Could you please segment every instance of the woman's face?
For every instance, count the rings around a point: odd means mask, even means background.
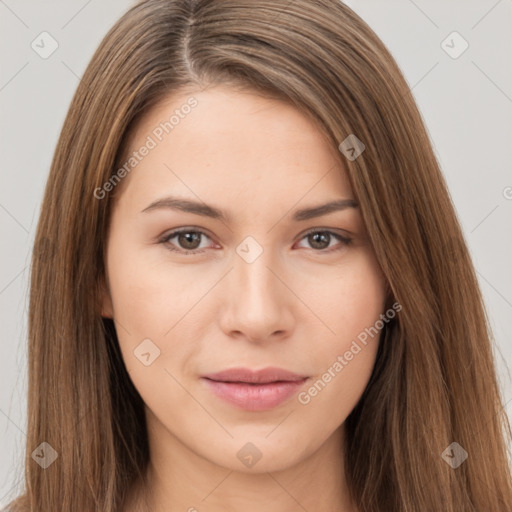
[[[378,346],[378,335],[367,335],[385,309],[385,282],[368,239],[363,221],[339,156],[313,122],[287,103],[219,86],[201,93],[176,95],[155,107],[142,121],[131,140],[129,155],[133,167],[117,186],[119,196],[112,213],[106,256],[108,289],[103,300],[103,313],[114,319],[124,362],[133,382],[144,401],[153,457],[170,455],[172,445],[221,466],[235,470],[259,472],[283,469],[308,458],[329,440],[339,438],[340,428],[362,395],[373,369]],[[314,210],[332,201],[342,201],[340,208]],[[230,369],[246,369],[238,373],[214,375]],[[252,374],[271,367],[274,371]]]

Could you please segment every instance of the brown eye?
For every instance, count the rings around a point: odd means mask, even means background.
[[[204,252],[204,249],[199,249],[201,237],[209,238],[206,234],[201,231],[188,229],[175,231],[160,239],[160,243],[168,244],[170,250],[178,252],[183,252],[184,254],[191,253],[197,253]],[[171,242],[172,239],[176,239],[176,242]]]
[[[192,229],[180,229],[172,232],[162,238],[159,242],[164,244],[172,251],[184,254],[195,254],[204,252],[205,247],[200,248],[201,242],[201,237],[209,238],[203,231]],[[343,249],[351,243],[352,239],[346,237],[328,230],[315,229],[305,234],[301,240],[307,239],[311,249],[315,252],[322,253],[328,253]],[[338,245],[331,246],[331,242],[338,240]],[[170,241],[176,239],[173,243]]]
[[[200,239],[202,235],[195,232],[182,232],[176,235],[177,239],[181,247],[182,247],[188,250],[194,250],[198,248],[198,243],[200,243]]]
[[[307,239],[311,248],[317,252],[330,252],[343,249],[343,248],[351,243],[352,239],[333,232],[328,230],[322,230],[316,229],[309,232],[302,239]],[[334,239],[340,241],[339,247],[329,248],[330,243]]]
[[[331,235],[326,232],[316,232],[307,236],[309,241],[312,245],[313,248],[318,249],[324,249],[328,247],[331,239]]]

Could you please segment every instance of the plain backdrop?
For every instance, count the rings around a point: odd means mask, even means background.
[[[496,341],[495,355],[505,407],[512,418],[512,389],[509,369],[512,365],[512,69],[512,0],[351,0],[346,2],[376,31],[395,57],[409,84],[422,114],[451,193],[478,274]],[[17,494],[23,477],[23,461],[25,445],[27,372],[26,346],[29,264],[40,205],[53,153],[71,98],[95,49],[112,24],[133,4],[127,0],[92,0],[30,1],[0,0],[0,67],[1,151],[0,223],[1,234],[0,301],[1,331],[0,362],[0,508]],[[44,59],[31,46],[43,32],[48,32],[58,45],[56,52]]]

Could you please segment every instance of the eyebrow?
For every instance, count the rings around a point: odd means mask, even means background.
[[[141,213],[152,211],[158,209],[172,209],[220,220],[226,223],[230,222],[230,216],[222,210],[204,203],[192,200],[173,197],[166,197],[155,201],[141,211]],[[291,220],[298,221],[303,221],[318,217],[334,212],[343,210],[349,208],[358,208],[358,203],[353,199],[341,199],[331,201],[325,204],[306,208],[295,211]]]

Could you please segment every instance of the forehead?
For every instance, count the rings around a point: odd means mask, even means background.
[[[268,205],[274,196],[293,203],[306,195],[312,203],[316,198],[353,197],[349,181],[339,154],[316,123],[290,103],[262,96],[256,92],[235,90],[225,86],[218,86],[207,90],[184,92],[170,96],[151,109],[141,120],[130,138],[127,158],[145,146],[151,147],[133,168],[128,177],[127,190],[130,196],[143,196],[148,199],[164,192],[183,192],[188,196],[226,198],[243,198],[247,195],[260,197]]]

